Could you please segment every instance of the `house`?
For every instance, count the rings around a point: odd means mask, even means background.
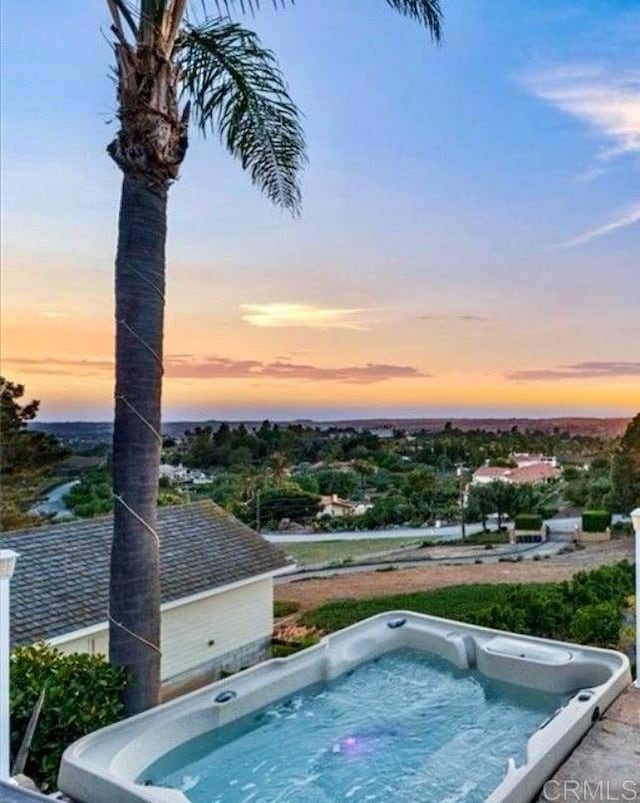
[[[195,469],[189,469],[180,464],[176,466],[169,464],[161,463],[159,469],[159,479],[165,479],[171,484],[183,484],[190,483],[194,485],[202,485],[209,484],[214,481],[209,475],[202,471]]]
[[[515,452],[511,454],[511,458],[519,468],[527,467],[537,465],[544,464],[553,466],[554,468],[558,466],[558,462],[556,456],[548,456],[543,454],[521,453]]]
[[[288,565],[285,554],[209,500],[186,505],[158,509],[158,530],[161,546],[161,675],[166,692],[182,690],[217,677],[221,673],[245,667],[267,657],[273,625],[273,577]],[[7,533],[2,536],[2,546],[19,552],[12,588],[11,639],[14,646],[44,640],[65,652],[108,653],[108,608],[109,566],[113,521],[110,516]]]
[[[187,468],[180,464],[176,466],[169,464],[161,463],[159,467],[159,478],[168,480],[171,484],[187,482],[189,473]]]
[[[549,463],[535,463],[535,464],[513,467],[483,466],[476,470],[472,477],[472,484],[488,484],[496,480],[514,484],[537,484],[551,481],[560,477],[561,473],[560,469]]]
[[[341,517],[349,515],[354,515],[356,506],[350,502],[341,498],[336,494],[322,495],[320,501],[321,509],[317,516],[329,516],[333,518]]]

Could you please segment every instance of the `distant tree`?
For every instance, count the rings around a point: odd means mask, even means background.
[[[24,385],[12,382],[0,376],[0,435],[2,439],[2,447],[0,451],[0,473],[5,474],[16,474],[23,471],[35,471],[52,465],[58,462],[66,455],[66,451],[57,439],[44,433],[28,429],[28,423],[36,418],[40,403],[37,399],[26,403],[20,403],[25,391]]]
[[[259,498],[256,495],[256,517],[262,526],[269,524],[276,527],[283,518],[298,522],[307,521],[316,515],[319,510],[319,498],[315,495],[307,492],[292,484],[288,484],[276,487],[268,488],[260,492]]]
[[[496,511],[495,502],[493,491],[489,485],[481,484],[472,484],[469,488],[467,499],[467,518],[471,521],[479,519],[482,524],[483,530],[487,530],[487,518]]]
[[[318,492],[325,495],[334,494],[347,499],[353,498],[356,494],[360,485],[360,479],[358,475],[355,471],[340,471],[333,469],[324,469],[316,472],[317,480]]]
[[[24,527],[40,523],[40,519],[25,512],[33,501],[34,491],[38,486],[38,478],[63,459],[67,452],[57,439],[47,434],[28,428],[28,424],[35,419],[39,408],[39,401],[22,402],[25,390],[24,385],[0,377],[0,478],[2,485],[0,496],[0,529],[7,530]]]
[[[640,505],[640,412],[630,422],[613,457],[611,476],[612,485],[611,496],[612,507],[616,512],[627,513]]]

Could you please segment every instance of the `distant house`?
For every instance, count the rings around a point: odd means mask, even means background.
[[[534,463],[534,464],[515,467],[482,466],[473,473],[472,484],[488,484],[495,480],[516,484],[535,484],[548,482],[558,478],[561,474],[560,469],[548,463]]]
[[[558,462],[556,456],[547,456],[542,454],[522,453],[511,453],[511,460],[516,463],[517,467],[522,468],[543,464],[553,466],[554,468],[558,466]]]
[[[364,502],[355,503],[341,498],[336,494],[322,496],[320,501],[321,507],[317,517],[325,516],[329,516],[333,518],[351,515],[361,515],[373,507],[372,503]]]
[[[317,516],[329,516],[333,518],[341,517],[349,515],[354,515],[356,506],[350,502],[341,498],[336,494],[322,495],[320,500],[321,508]]]
[[[170,464],[162,463],[159,468],[159,475],[160,479],[165,479],[172,484],[188,484],[199,485],[208,484],[213,481],[211,477],[204,472],[196,469],[189,469],[180,464],[176,466]]]
[[[273,624],[273,577],[288,565],[285,554],[208,500],[186,505],[158,509],[158,529],[161,545],[161,622],[161,676],[168,689],[179,689],[255,663],[267,655]],[[14,646],[45,640],[66,653],[80,652],[108,654],[108,628],[107,621],[110,553],[113,523],[112,516],[7,533],[1,538],[2,547],[16,550],[20,554],[12,584],[11,640]]]

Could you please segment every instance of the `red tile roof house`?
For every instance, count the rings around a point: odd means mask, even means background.
[[[221,673],[245,668],[268,656],[273,627],[273,578],[290,566],[284,553],[209,500],[185,505],[158,509],[158,529],[161,545],[161,634],[163,695],[167,698],[219,677]],[[19,553],[12,585],[11,643],[15,646],[45,640],[65,653],[80,652],[108,654],[108,629],[107,620],[110,552],[113,524],[111,516],[4,533],[1,545]]]
[[[561,470],[554,465],[544,462],[512,468],[492,466],[482,466],[474,472],[472,479],[473,484],[486,484],[496,480],[517,484],[534,484],[548,482],[561,477]]]

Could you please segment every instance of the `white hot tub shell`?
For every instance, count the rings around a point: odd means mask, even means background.
[[[90,734],[71,745],[63,755],[59,776],[59,789],[81,803],[188,803],[188,798],[179,790],[136,783],[146,769],[170,751],[206,732],[210,732],[315,684],[328,682],[359,665],[394,650],[411,649],[441,657],[459,669],[477,670],[487,677],[538,690],[573,696],[528,739],[525,761],[518,766],[512,757],[506,765],[504,778],[487,799],[488,803],[527,803],[535,798],[544,784],[582,738],[591,725],[631,681],[628,658],[618,652],[498,631],[411,612],[398,611],[375,616],[324,638],[319,644],[289,657],[270,660],[139,715]]]

